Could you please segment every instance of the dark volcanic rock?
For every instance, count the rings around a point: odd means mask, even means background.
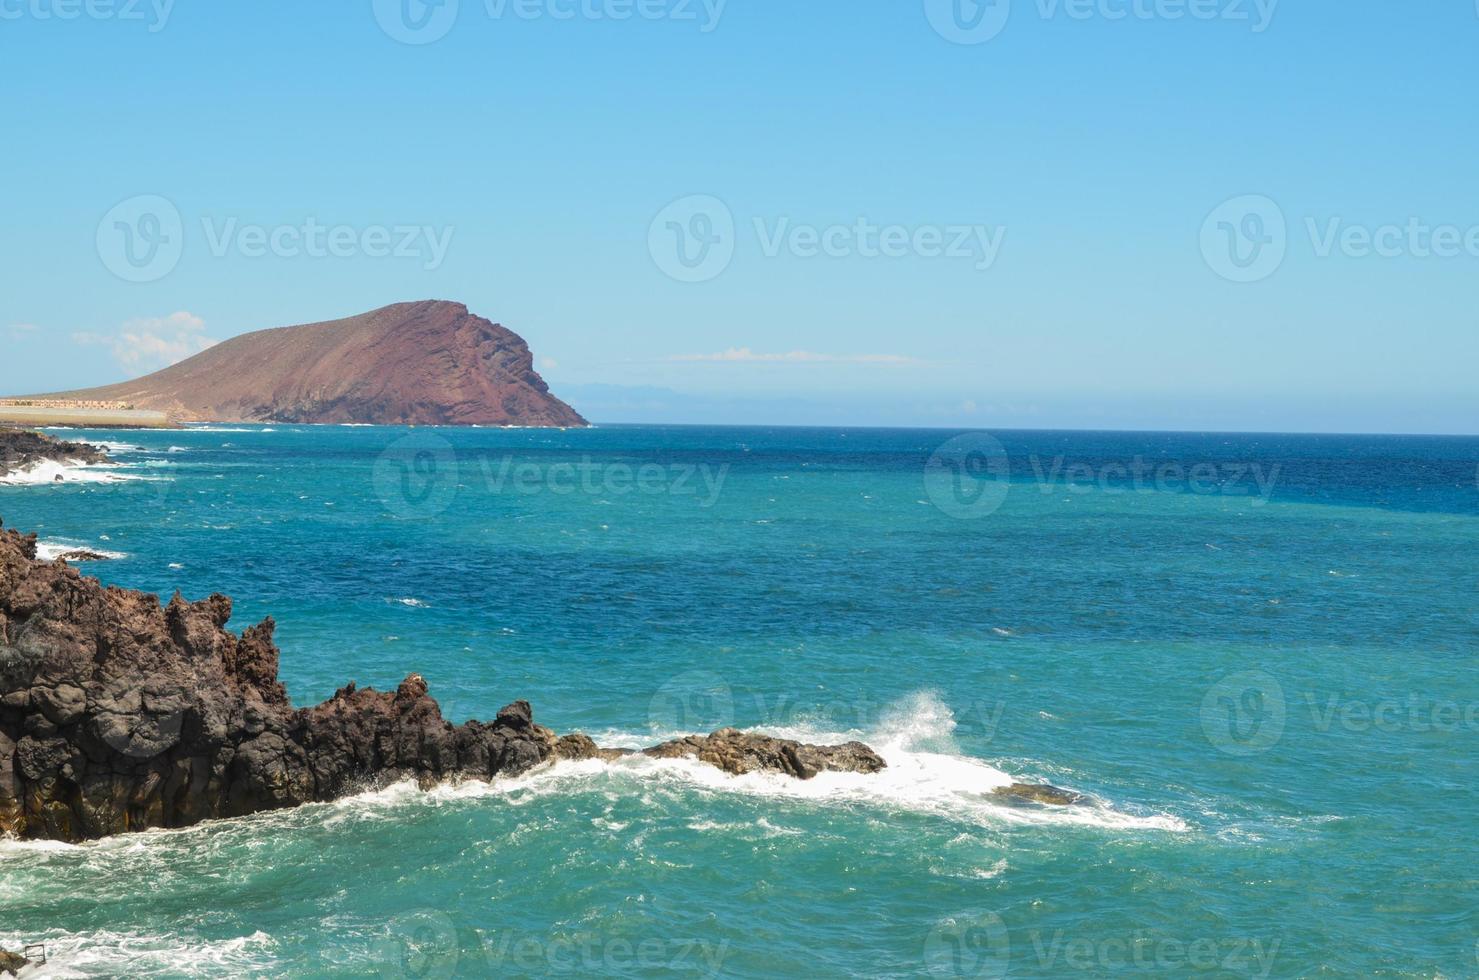
[[[707,736],[690,736],[644,750],[643,754],[658,758],[692,757],[737,775],[761,770],[779,772],[801,779],[810,779],[823,771],[874,773],[886,768],[885,761],[866,745],[856,741],[834,746],[817,746],[725,728]]]
[[[165,412],[177,421],[246,421],[303,423],[370,423],[386,425],[506,425],[580,427],[588,424],[576,411],[552,394],[535,367],[526,341],[505,327],[470,313],[463,304],[441,301],[397,304],[346,319],[258,331],[231,338],[171,367],[137,380],[99,388],[38,397],[127,402],[137,408]]]
[[[84,549],[66,551],[58,555],[57,559],[72,562],[91,562],[111,560],[109,555],[104,554]]]
[[[0,428],[0,478],[13,471],[24,469],[44,460],[51,460],[59,462],[78,462],[91,464],[108,463],[109,459],[105,452],[89,444],[62,441],[37,432],[15,429]]]
[[[165,607],[152,595],[103,586],[64,564],[35,561],[35,537],[0,529],[0,832],[73,841],[151,827],[179,827],[203,820],[327,800],[385,781],[410,777],[424,781],[521,773],[553,757],[555,734],[533,723],[528,705],[520,702],[504,710],[492,724],[471,722],[456,728],[443,719],[420,676],[410,676],[393,694],[346,686],[325,704],[294,710],[277,678],[278,658],[271,619],[236,636],[223,629],[231,614],[231,600],[219,595],[191,604],[176,595]]]

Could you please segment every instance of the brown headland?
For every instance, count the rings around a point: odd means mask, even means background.
[[[535,369],[530,348],[519,335],[471,312],[462,304],[443,300],[396,304],[345,319],[252,332],[229,339],[175,365],[137,380],[95,388],[31,397],[46,403],[109,403],[166,415],[173,422],[259,422],[582,427],[589,423],[555,395]]]

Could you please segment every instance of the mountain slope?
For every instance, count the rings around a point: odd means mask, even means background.
[[[47,396],[60,399],[129,402],[138,408],[165,411],[178,421],[254,421],[442,425],[513,425],[579,427],[588,424],[575,410],[554,396],[534,368],[531,352],[522,338],[501,326],[474,315],[462,304],[440,301],[397,304],[347,319],[259,331],[232,338],[176,365],[134,381]]]

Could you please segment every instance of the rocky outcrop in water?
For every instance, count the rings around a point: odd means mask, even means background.
[[[17,976],[22,968],[28,965],[30,961],[21,955],[0,950],[0,976]]]
[[[643,754],[658,758],[694,758],[736,775],[759,771],[779,772],[802,780],[810,779],[824,771],[875,773],[887,767],[885,761],[866,745],[855,741],[833,746],[818,746],[744,732],[728,727],[707,736],[688,736],[645,750]]]
[[[192,604],[177,594],[167,605],[144,593],[100,585],[66,563],[36,560],[36,538],[0,528],[0,834],[74,841],[330,800],[407,777],[426,785],[445,780],[516,775],[557,759],[618,758],[626,752],[603,749],[582,734],[561,737],[534,722],[530,704],[516,700],[489,722],[446,722],[421,676],[411,675],[392,694],[347,685],[319,706],[295,709],[278,679],[279,654],[271,618],[236,635],[226,630],[233,603],[220,594]],[[646,753],[659,758],[691,756],[736,774],[768,769],[807,779],[823,770],[876,772],[884,761],[858,742],[828,748],[727,730],[657,746]]]
[[[1082,801],[1080,794],[1047,784],[1036,784],[1014,783],[1009,786],[997,788],[992,791],[993,795],[1015,801],[1034,803],[1055,806],[1073,805]]]
[[[108,463],[109,459],[105,452],[90,444],[64,441],[33,431],[0,427],[0,478],[12,472],[25,470],[43,461],[70,462],[92,464]]]
[[[687,736],[642,750],[602,748],[584,734],[562,736],[555,745],[555,758],[568,760],[597,759],[613,761],[636,754],[662,759],[693,758],[734,775],[763,771],[780,773],[802,780],[810,779],[824,771],[875,773],[887,767],[885,761],[869,747],[856,741],[830,746],[813,745],[725,728],[706,736]]]

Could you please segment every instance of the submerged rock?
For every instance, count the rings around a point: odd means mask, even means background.
[[[0,949],[0,976],[9,975],[14,976],[18,975],[20,969],[28,965],[30,961],[23,956],[5,951]]]
[[[833,746],[817,746],[725,728],[707,736],[690,736],[644,750],[643,754],[657,758],[691,757],[715,766],[726,772],[737,775],[758,771],[780,772],[806,781],[825,771],[875,773],[887,767],[885,761],[866,745],[855,741]]]
[[[1020,801],[1057,806],[1071,805],[1082,801],[1082,795],[1047,784],[1033,784],[1015,783],[1006,787],[999,787],[993,790],[993,795]]]

